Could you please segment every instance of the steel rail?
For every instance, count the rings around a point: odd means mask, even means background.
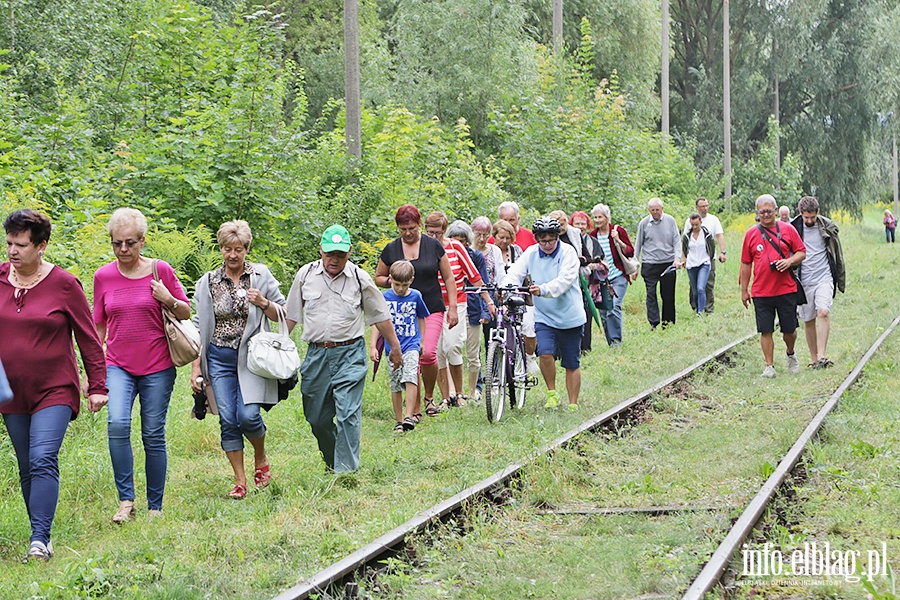
[[[425,528],[430,524],[461,508],[464,504],[482,495],[495,486],[504,484],[517,475],[520,470],[536,459],[564,446],[582,434],[596,429],[620,416],[647,399],[653,394],[686,377],[702,366],[718,358],[756,334],[750,334],[730,343],[659,383],[635,395],[555,439],[543,448],[528,454],[524,460],[515,462],[455,495],[417,514],[411,519],[386,533],[342,559],[276,596],[274,600],[304,600],[314,593],[319,593],[332,584],[390,552],[404,541],[408,536]]]
[[[755,526],[776,491],[786,480],[809,443],[819,432],[826,418],[849,387],[857,381],[864,367],[885,340],[900,322],[900,314],[875,342],[818,412],[799,437],[755,496],[683,596],[683,600],[700,600],[719,582],[733,555]]]

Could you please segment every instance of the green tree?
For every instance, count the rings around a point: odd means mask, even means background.
[[[660,104],[656,88],[660,69],[659,44],[660,21],[658,0],[632,0],[628,2],[615,2],[595,0],[565,0],[563,4],[563,38],[568,53],[574,53],[582,42],[581,23],[585,18],[595,25],[596,33],[592,38],[594,57],[591,74],[596,85],[616,74],[622,94],[628,99],[629,118],[644,126],[651,126],[659,117]],[[533,40],[550,47],[552,40],[552,0],[525,0],[526,30]]]
[[[627,100],[620,92],[615,79],[595,87],[584,62],[566,59],[561,62],[544,50],[539,61],[540,85],[523,93],[517,104],[504,111],[497,110],[492,113],[492,125],[500,140],[500,161],[506,171],[505,187],[527,207],[544,213],[559,207],[569,212],[577,209],[586,210],[599,202],[614,205],[618,220],[629,223],[636,220],[650,197],[658,196],[675,205],[691,205],[697,192],[692,159],[674,147],[662,136],[638,129],[627,120]],[[589,34],[582,38],[589,44]]]
[[[492,105],[506,105],[513,91],[519,88],[529,77],[529,68],[532,64],[530,46],[524,33],[525,12],[521,0],[504,0],[493,2],[478,0],[435,0],[428,2],[417,0],[397,0],[389,22],[389,39],[395,58],[394,101],[429,116],[434,115],[450,126],[460,117],[465,118],[470,127],[473,141],[479,146],[488,132],[487,112]]]

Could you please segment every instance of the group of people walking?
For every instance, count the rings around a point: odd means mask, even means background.
[[[481,345],[487,346],[500,300],[495,286],[529,284],[533,300],[525,313],[522,330],[529,373],[541,372],[549,393],[546,408],[555,408],[559,401],[555,379],[555,360],[558,356],[566,372],[568,404],[572,411],[578,408],[581,354],[591,350],[590,323],[591,313],[598,312],[608,344],[616,347],[622,343],[622,303],[630,279],[623,261],[633,260],[634,251],[624,227],[611,224],[609,206],[599,204],[592,209],[592,216],[581,210],[569,215],[557,210],[535,221],[531,229],[520,226],[520,209],[514,201],[500,204],[496,222],[483,215],[470,222],[458,221],[451,223],[442,211],[431,212],[424,218],[414,205],[400,206],[394,218],[400,235],[384,247],[375,271],[375,284],[389,291],[384,292],[403,351],[402,372],[391,371],[391,390],[398,434],[415,428],[425,415],[434,416],[447,409],[481,399]],[[377,361],[381,350],[379,335],[374,332],[370,341],[370,356]],[[463,378],[463,360],[468,360],[467,381]],[[478,290],[466,293],[466,286]]]
[[[191,303],[170,264],[142,256],[148,222],[138,210],[123,208],[113,212],[107,227],[115,259],[94,273],[93,311],[77,278],[43,258],[53,229],[47,216],[30,209],[16,210],[5,219],[8,262],[0,263],[0,328],[7,334],[1,347],[0,410],[17,457],[21,488],[32,531],[26,559],[49,559],[53,553],[51,531],[60,489],[58,454],[69,422],[77,417],[83,392],[93,413],[108,405],[108,444],[119,505],[111,520],[121,524],[136,518],[131,422],[135,399],[140,402],[141,434],[145,455],[147,518],[162,515],[167,466],[166,418],[177,371],[169,351],[162,313],[163,305],[178,319],[191,318]],[[310,344],[301,371],[304,408],[328,469],[340,472],[358,468],[362,389],[366,370],[364,325],[375,325],[395,347],[396,338],[383,297],[363,270],[348,266],[349,233],[341,226],[327,230],[321,244],[321,260],[301,268],[287,299],[266,266],[246,260],[253,237],[247,222],[237,220],[222,224],[217,233],[223,265],[200,278],[196,286],[194,323],[199,330],[201,353],[191,366],[191,385],[197,393],[206,392],[212,412],[219,417],[222,447],[234,472],[234,484],[228,496],[237,500],[247,496],[248,480],[244,463],[244,437],[254,449],[253,485],[266,488],[272,477],[265,445],[266,427],[260,410],[278,403],[278,382],[255,374],[247,368],[248,340],[283,312],[290,327],[303,321],[303,339]],[[86,380],[81,385],[72,335],[81,355]],[[399,354],[391,353],[391,361],[399,364]]]
[[[210,412],[219,416],[221,446],[234,473],[229,498],[244,499],[250,485],[244,457],[245,437],[253,448],[252,485],[262,490],[272,481],[263,412],[279,402],[278,382],[250,371],[247,358],[250,338],[281,317],[290,329],[302,323],[301,340],[308,345],[300,371],[303,408],[327,470],[342,474],[359,468],[362,399],[369,357],[379,362],[383,346],[387,351],[396,432],[412,431],[424,418],[480,398],[481,345],[487,343],[501,299],[491,286],[527,286],[532,299],[523,323],[528,369],[541,374],[547,389],[546,409],[556,408],[561,398],[556,385],[556,359],[564,369],[568,409],[577,411],[581,383],[580,356],[591,349],[590,324],[596,310],[608,346],[623,344],[622,304],[629,285],[639,274],[645,279],[647,318],[652,328],[674,322],[675,271],[686,266],[691,284],[691,307],[698,315],[711,313],[714,305],[715,264],[726,262],[724,231],[704,198],[700,198],[681,232],[658,198],[650,201],[633,246],[624,227],[613,223],[610,208],[603,204],[567,215],[560,210],[536,219],[530,230],[520,225],[519,207],[512,202],[501,203],[496,220],[450,221],[441,211],[423,217],[415,205],[402,205],[394,215],[399,236],[383,248],[373,276],[350,261],[351,235],[341,224],[328,227],[319,243],[320,259],[300,267],[286,297],[267,266],[246,260],[254,237],[246,221],[225,222],[216,233],[223,265],[201,277],[195,287],[193,321],[200,335],[200,356],[191,364],[191,387],[208,398]],[[119,504],[111,519],[122,524],[137,517],[130,421],[135,401],[139,400],[146,475],[147,518],[162,514],[167,468],[166,419],[176,373],[167,342],[161,309],[164,305],[177,319],[191,319],[191,303],[171,265],[142,255],[149,224],[139,211],[122,207],[111,215],[107,228],[115,259],[94,273],[93,308],[76,277],[44,259],[52,228],[49,218],[31,209],[16,210],[5,219],[8,262],[0,263],[0,328],[7,333],[0,354],[0,409],[16,453],[22,492],[32,529],[27,559],[48,559],[53,553],[51,529],[59,493],[58,455],[68,423],[79,415],[82,392],[92,413],[108,405],[108,443]],[[804,323],[814,369],[832,365],[826,354],[831,303],[836,289],[844,290],[844,265],[836,224],[820,215],[817,199],[805,196],[798,205],[799,215],[790,226],[776,222],[774,198],[765,194],[756,201],[759,224],[748,231],[742,246],[740,284],[745,307],[753,299],[766,367],[764,377],[774,377],[774,318],[777,313],[791,373],[800,370],[794,351],[798,312]],[[80,353],[86,380],[81,384],[73,337]],[[368,345],[364,336],[366,326],[374,328]],[[799,303],[797,280],[807,295]]]

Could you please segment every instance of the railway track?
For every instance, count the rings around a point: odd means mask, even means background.
[[[640,414],[653,395],[677,382],[686,378],[705,366],[718,360],[755,335],[749,334],[726,345],[679,372],[592,418],[554,440],[541,449],[510,465],[455,495],[421,512],[408,521],[381,536],[344,558],[278,595],[274,600],[303,600],[316,595],[321,598],[352,597],[355,583],[349,580],[354,573],[362,572],[365,568],[395,554],[404,547],[408,537],[444,520],[457,513],[466,505],[481,498],[490,498],[517,476],[525,468],[540,458],[558,449],[567,447],[584,434],[605,428],[617,429],[620,424],[639,420],[635,415]],[[346,583],[346,590],[339,589],[342,583]]]
[[[409,537],[444,521],[461,512],[464,507],[482,498],[494,503],[498,493],[519,475],[521,471],[542,457],[572,444],[582,435],[604,429],[619,430],[623,423],[639,422],[641,414],[653,395],[692,375],[697,370],[724,357],[742,343],[755,336],[751,334],[731,342],[686,368],[572,429],[545,446],[455,495],[431,507],[337,562],[278,595],[275,600],[300,600],[311,597],[326,598],[355,598],[356,585],[354,576],[403,551]],[[815,438],[826,418],[843,395],[858,379],[868,361],[900,322],[899,315],[875,342],[813,418],[748,505],[685,593],[684,598],[699,599],[717,587],[732,557],[744,542],[779,489],[791,479],[791,473],[809,442]]]
[[[843,395],[859,378],[868,362],[886,339],[900,323],[899,315],[872,345],[849,374],[816,414],[781,460],[778,465],[745,509],[683,596],[683,600],[699,600],[718,585],[732,558],[747,538],[777,493],[787,482],[791,481],[791,474],[810,442],[816,438],[823,425],[826,418],[836,406]]]

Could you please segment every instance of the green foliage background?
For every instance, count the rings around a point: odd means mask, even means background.
[[[622,206],[618,218],[635,223],[647,197],[660,195],[680,207],[691,204],[696,185],[690,156],[633,123],[617,78],[595,82],[591,25],[583,19],[581,48],[570,56],[556,58],[525,35],[523,5],[512,1],[495,5],[459,0],[435,6],[401,2],[385,6],[362,2],[363,24],[383,18],[390,35],[377,40],[365,26],[366,57],[393,43],[395,53],[380,64],[390,66],[392,82],[380,105],[369,96],[363,116],[363,157],[351,162],[343,150],[343,104],[321,94],[340,91],[305,81],[307,65],[318,79],[324,76],[310,53],[334,51],[334,4],[270,7],[212,5],[211,9],[190,1],[148,0],[141,10],[88,2],[80,14],[70,2],[37,27],[31,18],[49,14],[33,5],[15,5],[20,26],[5,40],[10,46],[0,83],[0,211],[31,205],[48,213],[57,225],[51,258],[88,281],[92,270],[111,258],[104,242],[105,218],[115,207],[129,205],[144,211],[153,226],[149,250],[173,263],[189,285],[216,261],[211,235],[224,220],[247,219],[254,231],[253,258],[267,263],[284,283],[301,263],[315,257],[318,234],[333,221],[347,225],[357,242],[358,259],[371,266],[380,245],[394,235],[392,214],[400,204],[415,203],[423,212],[444,209],[452,219],[494,214],[499,202],[517,199],[531,216],[562,206],[567,210],[586,209],[601,201]],[[466,56],[489,68],[460,68]],[[466,31],[467,23],[487,23],[484,30]]]
[[[172,256],[188,283],[215,261],[211,235],[224,220],[246,218],[255,232],[253,258],[267,263],[285,284],[299,265],[315,257],[318,234],[335,220],[346,224],[357,241],[355,258],[371,265],[381,243],[393,236],[392,212],[406,201],[468,220],[483,214],[493,217],[498,203],[512,198],[523,206],[526,226],[535,215],[557,208],[586,210],[598,202],[610,204],[616,221],[633,228],[650,197],[659,196],[680,219],[700,194],[711,199],[713,213],[724,209],[721,141],[721,2],[673,3],[673,137],[658,134],[658,7],[649,0],[623,4],[602,0],[571,0],[564,3],[564,54],[550,51],[550,0],[432,0],[360,0],[360,41],[363,82],[363,156],[350,161],[343,148],[342,1],[258,3],[235,0],[148,0],[126,4],[102,0],[0,1],[0,211],[31,205],[49,213],[57,225],[52,257],[84,278],[111,256],[102,240],[106,216],[119,205],[144,210],[153,225],[151,250],[185,243],[184,257]],[[886,160],[897,119],[899,53],[890,33],[898,21],[898,2],[797,0],[766,6],[747,0],[732,1],[734,162],[732,207],[748,211],[758,193],[771,192],[791,206],[802,192],[818,194],[826,211],[843,209],[857,215],[864,197],[889,194]],[[781,85],[781,120],[771,120],[772,85],[777,71]]]

